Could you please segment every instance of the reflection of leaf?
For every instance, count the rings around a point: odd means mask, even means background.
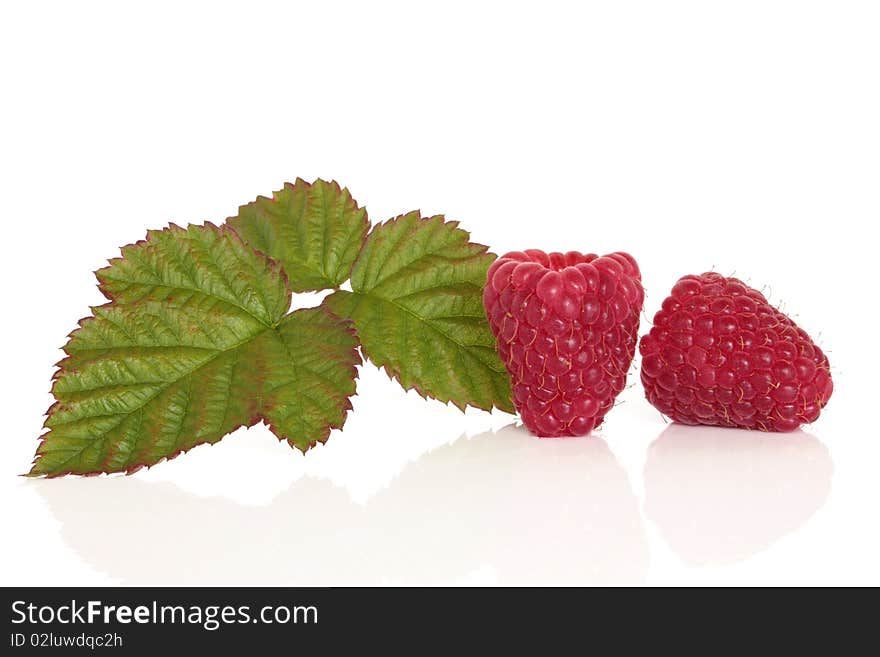
[[[298,178],[295,184],[288,183],[270,198],[259,197],[253,202],[241,207],[237,216],[228,219],[227,224],[233,227],[249,245],[279,261],[287,274],[291,289],[295,292],[301,292],[335,288],[348,279],[354,262],[369,227],[366,210],[358,206],[346,189],[341,189],[338,183],[320,180],[310,183]]]
[[[291,295],[279,266],[247,247],[233,232],[210,225],[149,232],[147,240],[124,248],[120,257],[98,273],[102,290],[112,303],[96,308],[71,335],[52,388],[55,398],[31,474],[61,475],[134,470],[174,456],[198,444],[216,442],[235,428],[265,419],[274,432],[302,449],[327,438],[331,427],[341,426],[355,387],[356,341],[347,324],[316,308],[286,315]]]
[[[168,482],[152,483],[139,478],[85,479],[65,482],[31,481],[60,525],[64,543],[95,568],[129,585],[304,585],[451,584],[479,569],[506,585],[638,584],[644,580],[648,567],[648,548],[636,500],[624,470],[602,439],[536,440],[523,429],[509,427],[497,432],[462,438],[424,454],[363,504],[353,501],[345,490],[325,479],[302,477],[266,505],[245,505],[227,498],[195,496]],[[253,558],[265,554],[310,555],[306,558],[275,559]]]
[[[407,389],[414,388],[423,394],[463,408],[469,404],[489,411],[493,406],[513,412],[507,372],[496,354],[495,342],[486,318],[481,296],[487,270],[494,258],[483,246],[470,242],[468,233],[439,216],[423,219],[416,211],[374,226],[352,271],[352,292],[337,291],[324,301],[338,315],[353,319],[366,356],[378,365],[383,366]]]

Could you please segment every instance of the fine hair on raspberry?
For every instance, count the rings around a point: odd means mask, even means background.
[[[828,358],[810,336],[790,318],[770,304],[761,292],[750,287],[738,279],[710,272],[680,278],[655,315],[652,330],[641,339],[641,378],[648,401],[663,414],[679,423],[734,427],[767,431],[789,431],[816,420],[832,394],[833,387]]]
[[[483,299],[492,332],[496,337],[499,353],[511,378],[515,406],[525,426],[537,436],[583,436],[602,423],[617,396],[624,388],[637,343],[639,320],[644,297],[638,265],[631,255],[620,252],[602,256],[571,251],[564,253],[527,250],[510,252],[499,258],[489,268]]]

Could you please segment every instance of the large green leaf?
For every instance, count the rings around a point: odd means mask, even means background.
[[[455,404],[463,409],[467,405],[489,410],[494,406],[509,411],[513,410],[507,373],[496,352],[495,342],[482,306],[482,292],[487,270],[494,258],[484,246],[470,242],[468,233],[458,227],[457,222],[445,222],[441,215],[423,219],[418,212],[411,212],[375,226],[370,233],[353,269],[351,281],[352,291],[336,291],[324,301],[337,315],[353,319],[365,354],[378,365],[382,366],[407,389],[414,388],[424,395]]]
[[[303,450],[327,438],[331,428],[342,426],[355,387],[356,341],[349,323],[316,308],[287,314],[291,294],[279,265],[245,245],[233,231],[209,225],[149,232],[147,240],[122,249],[122,256],[98,273],[101,289],[112,302],[93,309],[93,316],[82,320],[65,347],[67,357],[60,362],[52,388],[57,401],[50,409],[31,475],[131,471],[176,455],[201,443],[213,443],[238,427],[266,420],[273,432]]]
[[[311,184],[299,178],[294,184],[286,183],[283,189],[273,194],[271,198],[259,197],[253,202],[240,207],[238,215],[227,220],[227,224],[231,226],[253,247],[279,261],[287,274],[293,292],[300,292],[336,288],[348,278],[369,226],[366,210],[358,206],[347,189],[341,189],[338,183],[318,180]]]

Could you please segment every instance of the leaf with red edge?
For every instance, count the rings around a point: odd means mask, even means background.
[[[97,273],[102,291],[112,302],[96,308],[71,335],[52,385],[56,402],[50,409],[31,475],[52,475],[131,471],[174,456],[202,443],[214,443],[236,428],[265,420],[276,434],[302,450],[326,439],[332,427],[341,427],[355,389],[356,364],[360,362],[351,325],[319,308],[297,311],[286,316],[292,293],[278,264],[247,246],[232,230],[209,225],[151,231],[146,240],[122,249],[122,256]]]
[[[236,230],[249,245],[280,262],[288,277],[291,288],[295,293],[335,288],[348,279],[369,227],[366,210],[358,206],[347,190],[334,181],[330,182],[318,179],[312,184],[298,178],[294,184],[287,183],[270,198],[258,197],[255,201],[240,207],[237,216],[228,219],[227,224]]]
[[[513,412],[508,375],[497,354],[496,347],[482,304],[482,292],[488,268],[495,258],[485,246],[470,242],[468,233],[440,216],[422,218],[417,210],[375,226],[370,233],[352,271],[352,292],[338,291],[326,298],[325,303],[336,315],[350,318],[354,323],[366,357],[383,367],[405,387],[417,389],[422,395],[453,403],[463,409],[468,405],[487,410],[495,407]]]

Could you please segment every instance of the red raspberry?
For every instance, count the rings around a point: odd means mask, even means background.
[[[511,377],[515,405],[526,427],[538,436],[574,436],[586,434],[599,425],[625,385],[627,372],[634,355],[643,296],[639,269],[634,259],[624,252],[601,256],[575,252],[547,254],[539,250],[509,253],[497,259],[489,269],[483,298],[492,331],[496,337],[499,352]]]
[[[680,278],[654,318],[654,327],[639,343],[642,356],[641,377],[648,401],[662,413],[679,423],[737,427],[767,431],[792,431],[801,424],[815,421],[831,395],[833,388],[827,357],[791,319],[769,304],[765,297],[736,278],[726,278],[714,272]]]

